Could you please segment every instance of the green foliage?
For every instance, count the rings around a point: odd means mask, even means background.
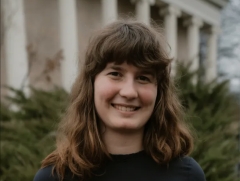
[[[237,146],[238,144],[236,138],[238,129],[236,129],[239,118],[238,112],[239,106],[233,95],[228,91],[228,83],[227,81],[219,83],[213,81],[207,84],[199,80],[196,85],[191,84],[192,78],[197,73],[188,73],[188,67],[180,66],[176,77],[180,88],[182,101],[187,111],[187,119],[193,126],[198,137],[193,154],[192,155],[199,163],[202,167],[206,175],[206,179],[209,181],[237,181],[238,179],[234,170],[240,158],[240,154]]]
[[[1,113],[0,111],[1,114],[0,115],[0,120],[3,121],[7,121],[11,120],[11,117],[12,113],[6,105],[7,104],[3,104],[1,101],[0,108]]]
[[[40,167],[41,160],[54,149],[55,139],[55,131],[53,131],[55,126],[53,122],[48,120],[40,120],[18,121],[10,120],[12,121],[1,122],[1,160],[0,169],[1,181],[13,181],[17,180],[22,181],[31,181],[33,178],[36,172]]]
[[[7,96],[6,99],[9,103],[8,107],[16,107],[17,111],[11,111],[11,109],[7,109],[7,106],[1,104],[1,114],[4,116],[0,119],[3,120],[7,120],[14,119],[19,120],[17,119],[23,120],[40,119],[50,119],[54,120],[59,119],[59,118],[64,110],[66,105],[67,95],[67,94],[63,89],[57,88],[53,91],[48,91],[38,90],[34,88],[31,88],[31,94],[30,96],[26,96],[22,90],[12,89],[14,88],[9,88],[11,95],[12,96]]]
[[[31,88],[31,96],[26,96],[23,91],[10,88],[12,95],[5,98],[9,104],[1,103],[1,152],[0,181],[13,181],[17,180],[22,181],[31,181],[39,168],[42,160],[45,157],[54,149],[55,141],[55,131],[56,125],[60,118],[62,113],[66,106],[68,94],[62,89],[56,88],[55,90],[47,92],[48,91],[38,90]]]

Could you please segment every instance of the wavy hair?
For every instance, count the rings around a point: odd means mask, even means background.
[[[101,138],[101,134],[99,128],[99,122],[94,105],[94,80],[96,75],[102,71],[109,62],[114,62],[118,64],[126,62],[140,68],[150,68],[156,73],[157,81],[157,96],[154,110],[149,120],[145,126],[143,141],[143,145],[146,152],[159,164],[167,164],[171,159],[189,154],[193,147],[193,139],[187,126],[184,121],[184,112],[176,94],[175,88],[170,76],[170,67],[171,61],[165,49],[166,43],[159,28],[154,26],[148,26],[133,20],[119,20],[111,24],[96,32],[94,36],[91,38],[85,54],[85,61],[80,72],[75,81],[70,96],[70,103],[65,115],[59,125],[56,144],[56,149],[43,160],[42,167],[53,165],[54,171],[63,179],[65,174],[65,170],[68,169],[75,175],[84,180],[91,177],[93,170],[99,167],[110,156]]]

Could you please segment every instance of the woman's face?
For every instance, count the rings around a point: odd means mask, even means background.
[[[134,131],[143,130],[146,123],[149,119],[152,114],[154,107],[157,95],[157,89],[156,78],[152,70],[143,70],[131,65],[124,63],[120,65],[117,65],[113,63],[109,63],[103,71],[98,74],[95,78],[94,87],[94,101],[95,105],[98,115],[106,130],[107,131],[109,129],[117,131],[123,130],[124,131]]]

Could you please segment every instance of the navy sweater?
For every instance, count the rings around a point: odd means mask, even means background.
[[[126,155],[112,155],[113,160],[108,161],[104,167],[96,171],[90,180],[89,178],[88,181],[206,181],[203,171],[197,162],[192,158],[187,156],[172,160],[169,164],[164,166],[158,164],[149,156],[143,151],[137,153]],[[49,166],[39,170],[35,176],[34,181],[59,181],[59,179],[56,175],[52,175],[52,166]],[[77,177],[73,177],[69,170],[64,177],[64,181],[81,181]]]

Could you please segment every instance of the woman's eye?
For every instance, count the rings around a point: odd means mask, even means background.
[[[150,79],[148,77],[144,76],[140,76],[137,78],[141,81],[148,82],[150,82]]]
[[[110,72],[109,75],[119,77],[120,75],[120,73],[118,72]]]

